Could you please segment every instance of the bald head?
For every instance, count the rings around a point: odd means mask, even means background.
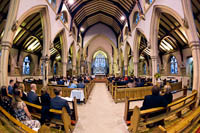
[[[30,85],[31,89],[32,90],[36,91],[37,89],[36,84],[32,84]]]

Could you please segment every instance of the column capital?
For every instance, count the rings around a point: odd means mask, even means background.
[[[200,48],[200,41],[191,41],[193,42],[189,42],[189,46],[193,49],[194,48]]]
[[[153,60],[157,60],[158,58],[158,56],[151,56],[152,61]]]
[[[69,63],[65,61],[62,61],[62,65],[63,64],[67,65]]]
[[[8,41],[1,41],[1,45],[2,49],[10,49],[12,45],[12,43]]]
[[[42,56],[41,60],[44,61],[48,61],[49,60],[49,56]]]

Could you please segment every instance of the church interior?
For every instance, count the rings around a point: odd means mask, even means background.
[[[0,0],[0,114],[0,132],[5,133],[37,132],[42,133],[126,133],[200,133],[200,62],[200,0]]]

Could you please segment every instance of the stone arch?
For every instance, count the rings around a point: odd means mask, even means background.
[[[158,60],[158,37],[157,39],[159,27],[159,22],[161,14],[161,13],[165,13],[169,14],[175,18],[184,29],[185,31],[184,23],[183,19],[181,17],[176,11],[169,7],[161,5],[157,5],[153,7],[153,9],[150,25],[150,39],[149,37],[151,51],[152,65],[152,79],[154,80],[152,80],[155,85],[156,81],[156,80],[153,75],[154,75],[158,72],[157,68]]]
[[[51,31],[50,18],[49,14],[48,7],[47,5],[37,5],[39,6],[35,6],[28,10],[23,14],[21,16],[16,22],[17,29],[26,18],[31,15],[38,12],[41,12],[42,16],[41,14],[42,22],[41,20],[43,27],[43,34],[44,38],[43,47],[43,56],[44,56],[48,55],[48,57],[50,53],[49,51],[50,43],[51,33],[50,35]]]
[[[107,40],[111,45],[114,49],[114,52],[118,53],[117,50],[117,49],[114,43],[106,36],[102,34],[99,34],[95,36],[91,39],[84,45],[83,51],[83,55],[85,58],[86,54],[86,50],[87,48],[91,43],[91,42],[97,38],[97,37],[101,37]]]
[[[156,5],[156,7],[155,5],[153,9],[152,16],[150,26],[150,38],[149,38],[151,46],[151,56],[157,56],[158,52],[158,42],[157,37],[158,33],[159,25],[160,14],[164,12],[165,13],[167,13],[174,17],[179,22],[182,27],[184,27],[184,22],[180,15],[174,10],[171,8],[166,6],[160,5]]]
[[[89,57],[89,61],[92,64],[92,59],[93,59],[93,57],[96,52],[98,52],[98,51],[103,51],[104,53],[106,53],[107,56],[108,58],[108,65],[109,65],[109,74],[112,74],[112,58],[109,54],[104,48],[101,48],[101,47],[98,48],[95,51],[93,51],[92,56]],[[91,71],[91,70],[88,70]],[[91,69],[91,68],[90,69]]]

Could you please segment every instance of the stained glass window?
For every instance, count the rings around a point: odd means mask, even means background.
[[[30,57],[26,56],[24,59],[23,64],[23,74],[25,75],[29,75],[30,73],[30,66],[31,60],[30,62]]]
[[[145,62],[143,66],[144,72],[145,76],[146,74],[146,64]]]
[[[105,56],[101,53],[100,53],[95,57],[94,64],[94,74],[105,74],[106,72],[106,68],[105,70],[106,64],[106,60]]]
[[[41,75],[43,75],[43,63],[41,63]]]
[[[177,74],[178,72],[178,66],[176,58],[173,56],[170,58],[170,66],[171,74]]]
[[[157,72],[160,73],[159,64],[157,64]]]
[[[153,0],[149,0],[149,4],[151,4]]]
[[[54,70],[53,68],[54,71],[54,74],[58,73],[57,72],[57,64],[55,62],[54,66]]]
[[[138,23],[140,19],[139,12],[137,12],[135,21],[136,25]]]

